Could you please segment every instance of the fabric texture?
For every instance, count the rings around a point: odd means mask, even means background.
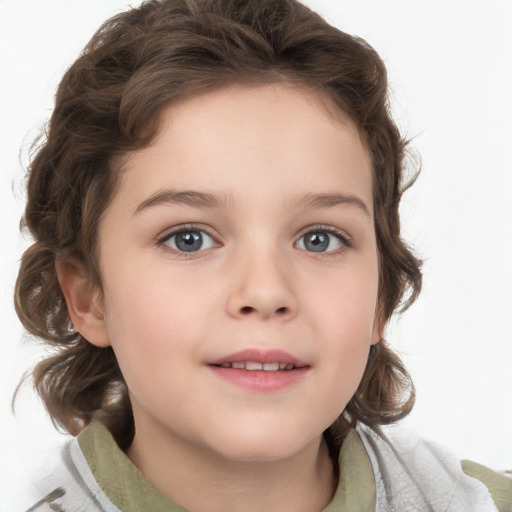
[[[340,479],[335,495],[323,512],[390,512],[395,511],[428,512],[512,512],[507,506],[512,502],[512,480],[473,463],[464,462],[464,474],[459,460],[434,443],[423,441],[401,429],[388,431],[384,438],[365,426],[360,426],[347,435],[339,457]],[[186,512],[186,510],[159,492],[142,474],[119,448],[106,428],[99,423],[93,423],[67,445],[62,454],[60,468],[50,476],[40,481],[36,487],[37,503],[26,512],[142,512]]]
[[[438,444],[418,439],[414,434],[404,430],[389,430],[384,438],[365,426],[358,426],[358,432],[364,444],[374,470],[376,491],[376,512],[392,512],[396,511],[421,512],[441,511],[446,512],[499,512],[487,487],[480,481],[465,474],[458,459]]]
[[[483,482],[489,490],[500,512],[512,512],[512,472],[500,473],[493,471],[486,467],[474,462],[467,460],[463,460],[461,464],[463,470],[466,474]]]

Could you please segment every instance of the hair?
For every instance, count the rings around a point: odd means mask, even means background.
[[[23,222],[35,241],[23,255],[16,287],[15,308],[26,329],[56,349],[33,368],[33,382],[55,424],[75,435],[95,418],[104,422],[122,447],[129,447],[135,427],[126,385],[112,349],[92,346],[72,325],[56,271],[56,262],[71,259],[80,263],[89,274],[92,282],[101,288],[101,276],[98,265],[97,229],[102,215],[116,191],[123,156],[150,143],[158,132],[159,116],[164,107],[198,94],[233,83],[256,84],[287,82],[314,89],[328,96],[358,127],[373,161],[374,220],[380,263],[378,298],[378,316],[383,327],[396,309],[404,310],[415,300],[421,289],[421,263],[400,237],[399,203],[406,184],[407,141],[402,137],[390,114],[386,68],[375,50],[362,39],[343,33],[296,0],[147,0],[138,7],[115,16],[103,24],[62,79],[56,95],[55,106],[44,137],[39,142],[28,169],[28,199]],[[414,385],[398,357],[383,339],[370,349],[366,369],[356,392],[337,421],[324,434],[338,448],[348,428],[360,421],[377,430],[380,425],[395,422],[409,414],[414,402]]]

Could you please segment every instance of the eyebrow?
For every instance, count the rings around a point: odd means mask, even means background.
[[[166,190],[158,191],[138,205],[134,212],[136,214],[155,206],[170,204],[184,205],[199,208],[212,208],[223,206],[232,205],[234,202],[231,196],[225,195],[218,196],[210,193],[188,190],[171,190]],[[356,196],[348,194],[334,193],[317,194],[309,193],[292,202],[293,206],[309,208],[331,208],[343,204],[351,204],[357,207],[361,210],[369,217],[371,217],[369,210],[363,200]]]
[[[138,205],[133,214],[137,214],[151,207],[168,204],[180,204],[200,208],[214,208],[219,206],[226,205],[231,202],[226,194],[219,197],[210,193],[185,190],[186,191],[168,190],[163,190],[155,193]]]
[[[350,204],[355,206],[362,210],[369,218],[371,215],[369,209],[363,200],[354,195],[337,193],[316,194],[307,194],[299,199],[296,204],[300,207],[325,208],[329,208],[344,204]]]

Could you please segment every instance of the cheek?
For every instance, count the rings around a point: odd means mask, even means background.
[[[131,293],[115,297],[111,296],[107,311],[108,330],[111,338],[111,343],[132,399],[136,400],[142,407],[157,410],[162,407],[176,407],[180,404],[175,402],[175,394],[169,392],[162,396],[162,389],[178,391],[184,382],[189,382],[190,366],[195,360],[194,346],[200,335],[198,329],[193,320],[193,315],[183,302],[177,299],[167,290],[165,295],[160,287],[148,293],[136,293],[136,289]]]
[[[334,272],[326,276],[322,276],[322,280],[317,279],[316,284],[321,286],[311,287],[312,293],[308,293],[311,313],[317,318],[319,325],[329,325],[333,332],[338,332],[348,339],[352,339],[356,342],[369,338],[374,324],[377,306],[378,284],[378,273],[375,265],[363,267],[357,271],[350,270]]]
[[[341,390],[344,398],[351,396],[355,391],[364,372],[373,335],[376,311],[378,283],[377,272],[370,268],[359,274],[353,273],[333,277],[322,294],[316,294],[311,297],[311,315],[315,319],[316,339],[327,356],[322,361],[323,369],[328,375],[335,393]]]
[[[136,338],[136,334],[144,334],[140,340],[156,342],[163,339],[168,342],[177,331],[194,334],[202,325],[197,319],[210,314],[211,304],[220,300],[215,294],[216,287],[207,279],[201,279],[182,271],[178,272],[163,265],[148,264],[131,269],[118,269],[110,274],[111,278],[105,286],[106,303],[105,307],[109,322],[109,330],[114,344],[117,339]]]
[[[123,371],[137,372],[138,367],[146,364],[146,369],[157,364],[159,359],[168,359],[169,355],[181,349],[177,335],[184,332],[194,332],[194,311],[181,294],[174,292],[174,287],[168,287],[161,279],[155,286],[146,275],[139,274],[139,278],[131,280],[129,288],[125,288],[118,282],[110,282],[105,294],[105,317],[111,344],[116,354]]]

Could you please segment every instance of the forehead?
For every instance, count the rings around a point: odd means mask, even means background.
[[[178,189],[193,189],[218,188],[228,196],[243,191],[269,193],[274,189],[279,189],[281,194],[298,195],[332,190],[357,194],[372,208],[371,180],[371,159],[357,127],[334,103],[332,99],[324,93],[284,83],[257,86],[232,85],[193,97],[168,107],[161,112],[159,130],[153,142],[146,148],[130,153],[124,160],[120,187],[136,198],[147,196],[166,185]]]

